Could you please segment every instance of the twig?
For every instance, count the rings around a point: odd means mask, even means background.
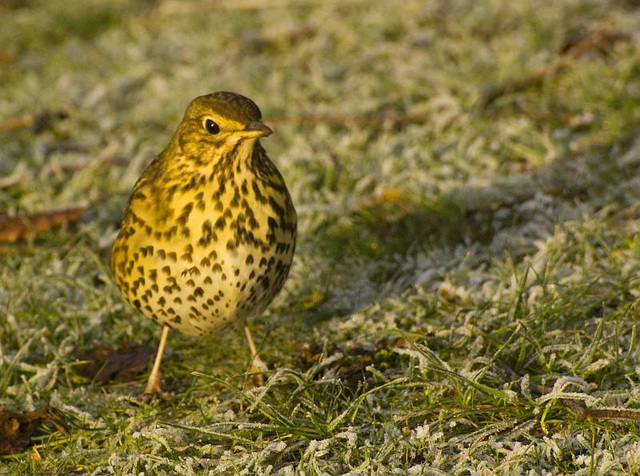
[[[315,124],[319,123],[332,124],[346,124],[365,125],[390,123],[392,124],[414,122],[424,122],[429,118],[429,114],[423,113],[408,114],[396,113],[386,113],[385,112],[375,115],[317,115],[299,116],[277,117],[265,119],[265,122],[273,124]]]
[[[331,4],[340,5],[344,5],[343,0],[238,0],[232,1],[214,1],[190,3],[182,2],[172,2],[162,5],[158,11],[161,15],[170,16],[168,15],[195,13],[205,10],[258,10],[274,8],[289,8]],[[352,0],[348,5],[354,4],[355,0]]]
[[[633,38],[629,35],[614,31],[607,27],[604,27],[588,35],[567,47],[562,53],[560,57],[551,64],[542,69],[520,79],[500,85],[489,87],[484,94],[481,103],[482,108],[486,108],[502,96],[519,92],[542,83],[544,79],[554,75],[570,63],[588,51],[595,49],[606,43],[614,43],[620,41],[628,41]]]

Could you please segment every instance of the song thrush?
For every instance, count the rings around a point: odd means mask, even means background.
[[[236,93],[217,92],[194,98],[166,149],[149,164],[133,188],[119,234],[113,246],[112,265],[116,283],[125,298],[147,317],[164,326],[157,356],[144,393],[160,392],[160,364],[170,328],[195,336],[209,334],[235,322],[243,322],[252,354],[257,353],[245,319],[261,314],[281,289],[289,272],[295,248],[297,218],[291,198],[281,175],[258,141],[273,132],[261,122],[261,112],[253,101]]]

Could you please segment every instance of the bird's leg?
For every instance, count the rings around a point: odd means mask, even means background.
[[[160,367],[166,344],[170,329],[168,326],[164,326],[162,332],[157,354],[155,360],[152,370],[149,376],[147,384],[144,393],[145,395],[162,394],[161,386]]]
[[[264,366],[258,354],[256,346],[249,326],[246,323],[244,326],[244,330],[248,344],[250,349],[252,359],[250,373],[251,378],[257,386],[264,386],[264,377],[261,368],[255,364],[260,363]]]

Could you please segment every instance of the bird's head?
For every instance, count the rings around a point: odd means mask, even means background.
[[[200,152],[204,152],[211,147],[217,149],[233,148],[238,142],[249,139],[253,140],[271,135],[272,130],[261,122],[261,113],[257,105],[250,99],[242,95],[230,92],[217,92],[197,97],[190,103],[176,134],[181,149],[188,154],[196,154]]]

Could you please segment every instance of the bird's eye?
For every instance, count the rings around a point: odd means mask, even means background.
[[[211,119],[207,119],[205,122],[205,128],[209,134],[216,134],[220,132],[220,128],[219,128],[218,124]]]

